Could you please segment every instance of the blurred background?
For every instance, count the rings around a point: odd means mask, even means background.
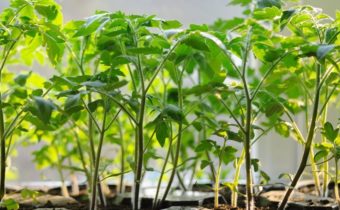
[[[168,19],[176,19],[183,23],[183,27],[193,24],[210,24],[219,18],[226,19],[242,15],[242,10],[238,7],[228,5],[229,0],[183,0],[122,0],[55,0],[62,5],[65,21],[73,19],[82,19],[92,14],[97,10],[117,11],[120,10],[129,14],[153,14],[161,18]],[[277,180],[278,175],[284,172],[294,173],[300,160],[301,150],[296,142],[290,139],[285,139],[270,133],[257,144],[253,151],[253,155],[258,157],[261,161],[262,167],[271,177],[273,181]],[[44,176],[51,180],[58,179],[57,173],[51,170],[37,171],[32,161],[31,152],[35,150],[33,146],[28,148],[19,148],[17,156],[13,159],[11,164],[17,168],[18,180],[23,181],[41,180]],[[335,12],[340,9],[340,0],[301,0],[300,3],[305,4],[310,4],[314,6],[319,7],[332,16],[335,16]],[[9,4],[9,0],[0,0],[0,11]],[[51,75],[53,72],[45,72],[45,75]],[[339,110],[333,109],[334,112],[339,114]]]

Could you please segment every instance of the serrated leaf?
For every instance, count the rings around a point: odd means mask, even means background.
[[[55,19],[57,16],[59,11],[58,10],[57,6],[55,5],[48,5],[39,4],[35,5],[35,10],[41,15],[51,21]]]

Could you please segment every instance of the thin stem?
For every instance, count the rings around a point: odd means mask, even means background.
[[[322,66],[318,63],[317,69],[316,82],[315,89],[315,93],[312,117],[307,137],[303,155],[298,169],[297,172],[286,193],[278,208],[278,210],[283,210],[285,207],[291,194],[293,191],[305,168],[308,160],[308,155],[309,157],[311,147],[314,137],[316,122],[318,111],[319,102],[320,94],[320,86],[319,88],[321,70]]]
[[[323,174],[323,183],[322,196],[326,197],[327,190],[328,186],[329,179],[328,172],[329,168],[329,164],[327,160],[327,157],[325,157],[324,160],[325,161],[323,164],[322,170]],[[326,98],[324,106],[320,109],[325,111],[321,112],[319,112],[319,115],[322,114],[321,124],[324,125],[326,121],[327,117],[328,109],[328,105],[327,105],[328,100],[329,100],[327,96],[328,90],[328,88],[326,88],[326,92],[325,94]],[[326,142],[327,140],[324,136],[323,134],[322,136],[322,142]],[[330,94],[331,95],[332,95],[332,91]]]
[[[162,181],[163,177],[164,176],[166,167],[171,153],[172,147],[172,132],[170,131],[169,145],[167,153],[162,167],[160,176],[158,181],[157,188],[154,200],[152,201],[154,202],[152,208],[154,210],[156,210],[159,206],[159,202],[158,197]],[[169,126],[171,127],[171,125]],[[173,129],[169,129],[171,130]]]
[[[6,166],[7,168],[6,159],[6,147],[5,124],[3,108],[2,101],[2,95],[0,91],[0,141],[1,139],[0,146],[0,153],[1,151],[0,160],[1,166],[0,173],[0,200],[1,202],[5,194],[5,186]],[[4,52],[4,56],[2,62],[0,66],[0,84],[2,81],[2,75],[4,67],[9,57],[10,53],[21,36],[21,32],[20,34],[16,40],[10,45],[8,50]]]
[[[243,134],[244,132],[244,135],[246,131],[245,130],[234,114],[232,111],[224,101],[219,97],[217,97],[220,101],[222,104],[226,109],[230,115],[239,127]]]
[[[178,124],[177,144],[176,147],[175,153],[175,157],[173,163],[173,169],[172,169],[168,184],[163,195],[161,202],[161,204],[164,203],[165,199],[166,199],[171,187],[175,174],[177,169],[180,152],[182,136],[183,123],[181,120]],[[183,99],[182,84],[182,80],[183,72],[182,70],[178,83],[178,105],[180,110],[183,110]]]
[[[121,171],[122,173],[125,169],[125,151],[124,140],[123,127],[118,119],[118,124],[119,134],[121,142],[120,141],[121,158],[120,162],[121,161],[120,165]],[[120,176],[119,189],[119,193],[123,193],[124,187],[123,189],[124,181],[124,174],[123,172]]]
[[[233,182],[234,190],[232,190],[231,201],[231,206],[233,207],[237,207],[238,195],[238,186],[240,175],[241,167],[243,164],[245,157],[245,149],[242,149],[241,155],[237,161],[235,169],[234,181]]]
[[[120,107],[129,117],[135,124],[139,124],[138,123],[136,119],[130,111],[121,103],[115,98],[109,94],[103,91],[97,90],[95,91],[101,94],[106,96],[107,97]]]
[[[339,165],[338,163],[339,159],[335,158],[335,174],[334,187],[335,199],[338,203],[340,206],[340,202],[339,187],[339,182],[338,184],[339,178],[338,179],[339,173]]]
[[[90,210],[95,210],[97,207],[96,203],[97,193],[97,185],[99,184],[98,182],[99,176],[98,178],[99,170],[99,166],[101,155],[102,148],[105,134],[106,121],[107,115],[106,107],[105,107],[102,125],[101,129],[99,130],[100,134],[99,139],[99,143],[97,149],[97,153],[95,159],[94,167],[94,171],[92,179],[92,189],[90,206]]]
[[[250,210],[254,209],[253,194],[251,166],[251,137],[252,105],[252,98],[249,91],[246,76],[247,62],[248,58],[248,54],[250,50],[250,43],[251,29],[248,33],[246,42],[245,53],[243,58],[242,73],[242,78],[241,78],[244,86],[244,90],[246,101],[246,115],[245,130],[244,128],[245,134],[245,138],[244,145],[245,153],[246,175],[246,201],[247,199],[246,206],[246,210]]]
[[[276,67],[286,56],[291,54],[291,53],[295,50],[291,51],[285,53],[276,60],[266,72],[257,86],[252,94],[251,100],[253,100],[256,96],[258,92],[262,86],[265,81],[268,77],[275,69]]]
[[[321,196],[320,183],[319,175],[317,171],[319,171],[316,162],[315,164],[314,155],[314,146],[312,143],[310,151],[310,162],[312,170],[312,174],[314,179],[315,187],[316,192],[318,196]]]
[[[92,181],[91,178],[90,173],[86,165],[86,161],[85,161],[83,149],[79,138],[78,132],[77,132],[73,129],[72,129],[74,133],[76,139],[77,147],[78,152],[80,160],[81,163],[86,177],[88,181],[88,185],[91,186]]]
[[[227,140],[225,138],[224,141],[223,145],[220,149],[218,157],[218,166],[216,175],[215,179],[214,192],[214,208],[217,209],[218,209],[219,205],[219,198],[220,180],[220,176],[222,165],[222,156],[224,149],[226,145]]]
[[[81,99],[84,106],[89,115],[89,118],[90,116],[92,123],[93,121],[95,125],[99,132],[101,129],[97,121],[89,108],[86,104],[84,100],[82,99]]]

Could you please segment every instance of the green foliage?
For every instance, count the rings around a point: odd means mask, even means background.
[[[229,4],[247,7],[242,18],[238,17],[228,20],[219,20],[211,26],[203,25],[191,25],[186,30],[178,20],[165,20],[145,15],[128,15],[121,12],[108,12],[100,11],[84,20],[76,20],[63,24],[60,6],[52,0],[12,0],[10,6],[0,14],[0,47],[3,51],[1,75],[2,81],[0,106],[4,120],[0,124],[4,129],[4,140],[16,139],[25,134],[32,144],[39,140],[45,146],[34,152],[35,163],[41,168],[54,167],[64,181],[63,170],[83,172],[92,188],[92,199],[96,200],[96,182],[105,176],[122,178],[127,170],[135,173],[135,186],[139,187],[143,172],[150,171],[160,171],[159,186],[161,186],[163,175],[170,171],[169,191],[175,175],[180,178],[189,171],[199,174],[211,177],[215,169],[214,158],[219,161],[218,170],[233,162],[237,172],[245,161],[248,176],[253,170],[261,174],[261,183],[267,183],[271,178],[261,169],[260,160],[250,158],[251,147],[265,134],[274,131],[286,138],[291,137],[307,147],[311,141],[317,151],[314,157],[315,163],[330,157],[339,159],[339,127],[329,122],[322,122],[322,115],[339,95],[339,14],[334,20],[319,10],[310,6],[298,6],[286,8],[282,0],[258,0],[254,6],[250,0],[233,0]],[[57,71],[48,82],[32,72],[21,72],[16,76],[9,72],[9,65],[24,64],[30,66],[37,63],[45,66],[45,58]],[[297,123],[297,114],[305,114],[310,133],[305,139]],[[114,160],[102,156],[101,149],[112,143],[119,148]],[[314,139],[318,126],[323,128],[321,132],[326,141],[315,144]],[[227,184],[237,196],[239,175],[235,174],[234,181]],[[246,155],[239,155],[235,145],[242,145]],[[11,200],[5,200],[9,209],[18,208]],[[253,67],[250,57],[255,59],[259,65]],[[316,102],[320,106],[310,114]],[[309,124],[310,116],[314,116],[314,122]],[[249,195],[250,179],[246,187]],[[26,196],[35,195],[25,191]]]

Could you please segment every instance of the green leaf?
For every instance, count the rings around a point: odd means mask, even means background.
[[[290,136],[290,126],[285,122],[281,122],[276,124],[275,123],[275,128],[276,132],[277,132],[281,135],[287,138],[288,137]]]
[[[161,147],[163,147],[165,143],[166,138],[168,138],[169,134],[169,128],[166,122],[164,121],[159,122],[156,126],[156,137]]]
[[[238,5],[245,6],[251,3],[253,1],[251,0],[232,0],[230,3],[230,5]]]
[[[206,160],[202,160],[200,165],[200,169],[202,170],[207,167],[207,166],[211,164],[211,161]]]
[[[15,83],[19,84],[21,86],[25,86],[26,82],[28,78],[31,74],[31,72],[27,73],[29,74],[21,74],[15,77],[14,79]]]
[[[228,136],[228,140],[232,140],[238,142],[243,142],[243,140],[242,136],[238,133],[228,130],[227,132]]]
[[[263,180],[260,182],[263,184],[265,184],[269,182],[270,180],[270,176],[268,174],[261,170],[260,173],[261,176]]]
[[[51,21],[55,19],[57,16],[59,11],[58,10],[57,6],[55,5],[48,5],[39,4],[35,5],[35,10],[41,15]]]
[[[214,145],[212,141],[210,140],[204,140],[200,141],[200,142],[195,149],[195,152],[197,152],[210,151],[213,147]]]
[[[88,107],[91,112],[95,112],[99,106],[103,106],[104,101],[101,99],[97,99],[99,100],[92,101],[92,102],[88,104]]]
[[[162,28],[162,29],[166,30],[171,29],[180,28],[182,25],[179,21],[175,20],[166,20],[168,21],[163,21],[161,22]]]
[[[282,12],[282,15],[280,21],[280,30],[282,31],[289,22],[292,16],[295,14],[296,10],[292,9],[288,10],[286,10]]]
[[[94,15],[86,19],[86,22],[78,29],[74,35],[74,37],[85,36],[87,36],[91,34],[99,29],[109,20],[106,13],[104,13],[100,14]]]
[[[251,159],[251,164],[254,168],[254,170],[256,173],[259,169],[260,165],[259,159]]]
[[[7,199],[2,202],[2,206],[4,207],[8,210],[18,210],[19,208],[19,203],[18,203],[13,199],[9,198],[11,199]]]
[[[185,117],[181,109],[174,105],[170,104],[168,105],[163,109],[162,114],[169,117],[173,120],[178,123],[181,123],[185,121]]]
[[[67,98],[65,103],[65,107],[64,108],[66,112],[68,112],[70,111],[74,108],[80,105],[81,99],[81,95],[78,93],[79,94],[69,95]]]
[[[281,112],[282,114],[284,109],[281,104],[277,103],[273,103],[271,104],[267,107],[266,108],[265,113],[267,117],[274,116],[272,115],[277,114],[281,115]]]
[[[59,37],[59,34],[52,30],[50,30],[43,33],[44,40],[46,45],[46,49],[49,59],[53,65],[57,65],[60,61],[63,55],[65,45],[63,44],[64,40]]]
[[[160,54],[162,53],[162,49],[153,47],[145,47],[141,48],[128,48],[127,51],[128,53],[133,54],[141,54],[145,55],[154,54]]]
[[[223,152],[222,159],[225,164],[227,164],[235,160],[236,156],[235,158],[235,154],[238,150],[231,146],[228,146],[224,148]]]
[[[281,0],[259,0],[257,1],[257,5],[259,8],[274,7],[272,6],[279,8],[281,8],[281,4],[282,4]]]
[[[333,45],[321,45],[317,48],[316,55],[319,61],[323,60],[327,55],[330,51],[331,51],[336,47]]]
[[[329,141],[334,142],[337,137],[339,132],[339,128],[336,129],[332,127],[334,126],[329,122],[326,122],[324,125],[322,134],[326,137]]]
[[[294,176],[292,174],[286,173],[282,173],[280,174],[279,174],[278,178],[281,179],[286,177],[287,178],[291,181],[293,180]]]
[[[324,158],[328,156],[328,151],[326,150],[321,150],[317,152],[314,156],[314,161],[317,162]]]
[[[327,30],[326,28],[325,37],[325,43],[329,44],[333,44],[337,39],[337,36],[340,32],[337,28],[328,28]]]
[[[204,38],[200,36],[192,34],[185,39],[184,39],[183,43],[195,49],[203,51],[209,51],[209,48]]]
[[[100,88],[106,86],[106,84],[102,82],[97,80],[98,81],[89,81],[81,83],[81,85],[89,87],[98,88]]]
[[[31,113],[37,117],[43,122],[47,124],[49,123],[52,113],[52,112],[55,108],[55,106],[52,101],[43,99],[42,97],[35,97],[33,98],[34,102],[34,106],[30,109]]]
[[[255,19],[264,20],[271,20],[282,15],[281,10],[277,7],[273,6],[271,7],[267,7],[263,9],[256,9],[253,14]]]
[[[220,129],[216,131],[215,130],[214,135],[216,135],[223,138],[227,138],[228,136],[228,134],[226,130],[224,129]]]

